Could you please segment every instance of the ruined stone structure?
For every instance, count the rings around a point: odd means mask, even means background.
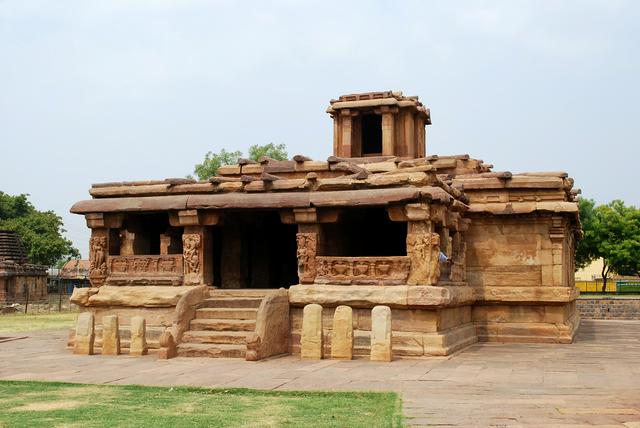
[[[158,328],[163,340],[146,340],[150,349],[161,347],[162,357],[177,355],[242,357],[253,360],[284,353],[329,358],[369,357],[376,360],[449,354],[477,341],[571,343],[580,321],[574,304],[578,294],[573,281],[575,243],[580,231],[574,181],[563,172],[513,173],[492,171],[492,166],[469,156],[426,156],[425,125],[431,124],[430,113],[417,99],[392,91],[341,96],[327,109],[334,122],[334,154],[322,162],[298,155],[287,161],[239,159],[238,164],[219,168],[219,175],[203,182],[181,179],[95,184],[90,191],[92,199],[76,203],[70,211],[84,215],[91,232],[91,288],[76,290],[72,301],[94,314],[98,326],[106,315],[118,315],[121,325],[130,325],[132,316],[144,316],[148,331]],[[332,336],[341,343],[332,351]]]
[[[43,300],[47,297],[47,267],[28,263],[26,252],[17,233],[13,231],[4,230],[0,230],[0,305],[15,303],[35,302]]]

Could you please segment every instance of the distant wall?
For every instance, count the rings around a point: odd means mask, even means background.
[[[587,319],[606,319],[629,320],[640,320],[640,296],[616,298],[606,296],[600,297],[582,297],[577,300],[577,306],[581,317]]]

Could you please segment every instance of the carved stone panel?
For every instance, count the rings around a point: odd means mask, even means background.
[[[200,234],[183,234],[183,249],[184,267],[185,283],[200,283],[200,267],[201,238]]]
[[[297,248],[298,270],[298,274],[300,283],[313,283],[316,276],[316,262],[317,240],[317,233],[297,233]]]
[[[405,284],[409,273],[409,258],[404,256],[390,257],[332,257],[320,256],[316,258],[317,271],[316,282],[320,283],[343,284],[382,284],[386,285],[401,284]]]
[[[436,233],[409,233],[407,236],[407,253],[411,264],[409,278],[407,282],[412,285],[432,285],[436,284],[440,276],[440,264],[439,260],[440,250],[440,236]]]
[[[106,256],[107,258],[107,238],[104,236],[94,236],[90,238],[90,263],[89,276],[93,285],[101,285],[107,273]]]
[[[150,255],[128,256],[109,256],[107,260],[108,272],[107,284],[112,285],[182,285],[183,266],[182,255]]]

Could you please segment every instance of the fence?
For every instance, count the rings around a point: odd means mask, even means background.
[[[592,281],[575,281],[576,287],[584,294],[592,294],[596,293],[601,294],[640,294],[640,281],[626,280],[615,280],[609,279],[607,282],[606,288],[603,292],[603,283],[602,279],[597,279]]]

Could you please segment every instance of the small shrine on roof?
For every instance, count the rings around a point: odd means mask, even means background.
[[[430,111],[415,97],[389,91],[344,95],[331,102],[327,111],[333,120],[333,155],[321,162],[298,154],[288,161],[239,159],[237,164],[219,167],[219,175],[204,181],[173,179],[95,184],[89,191],[93,199],[77,202],[70,211],[85,216],[90,232],[90,289],[77,289],[72,299],[100,323],[105,315],[118,315],[121,327],[129,325],[133,316],[145,316],[151,348],[163,348],[159,334],[170,335],[179,355],[240,357],[254,360],[282,353],[303,354],[309,346],[321,346],[320,357],[329,357],[340,348],[332,319],[350,307],[351,355],[374,358],[379,320],[372,319],[374,306],[389,307],[389,354],[394,358],[449,354],[477,341],[571,342],[580,321],[574,305],[578,294],[573,282],[575,242],[580,233],[574,181],[564,172],[513,173],[493,170],[493,166],[468,155],[448,156],[427,155],[425,127],[431,123]],[[305,314],[313,304],[322,306],[320,322]],[[308,340],[315,330],[321,341]]]

